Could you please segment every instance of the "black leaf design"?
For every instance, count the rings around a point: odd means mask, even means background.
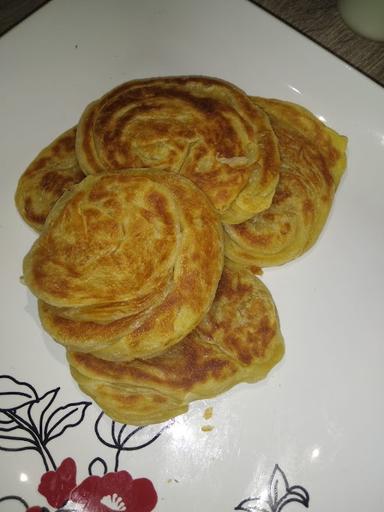
[[[13,419],[4,411],[0,411],[0,425],[7,425],[11,423],[13,423]]]
[[[15,422],[11,421],[10,423],[5,426],[1,426],[0,428],[0,432],[11,432],[16,430],[20,428]]]
[[[27,383],[19,381],[8,375],[2,375],[0,378],[0,410],[5,411],[16,410],[38,399],[38,395],[33,387]]]
[[[288,480],[285,474],[280,467],[276,464],[271,475],[267,489],[263,494],[256,497],[251,497],[242,501],[234,510],[240,510],[248,512],[281,512],[282,510],[288,503],[295,502],[299,503],[308,508],[309,504],[309,494],[305,488],[299,485],[289,486]]]
[[[116,449],[114,471],[118,471],[120,455],[124,451],[131,451],[141,449],[151,444],[168,428],[174,423],[174,419],[161,425],[152,425],[137,427],[131,427],[127,425],[118,423],[114,421],[102,421],[104,418],[104,413],[100,413],[95,423],[95,432],[97,437],[101,443],[108,447]]]
[[[310,500],[309,494],[305,488],[301,486],[296,485],[288,488],[288,492],[282,499],[278,504],[277,512],[280,512],[284,506],[291,502],[297,502],[301,504],[307,508],[309,507],[309,498]]]
[[[121,438],[121,433],[126,427],[126,425],[122,425],[122,426],[118,423],[114,421],[112,421],[111,426],[111,435],[115,446],[119,445],[119,440],[117,439]]]
[[[6,451],[19,451],[32,450],[30,449],[37,450],[36,445],[33,439],[25,437],[4,434],[0,434],[0,449]]]
[[[101,458],[99,457],[95,457],[91,462],[88,467],[88,471],[89,475],[95,475],[97,476],[106,474],[108,469],[107,466],[106,462]]]
[[[144,426],[135,428],[132,430],[126,433],[125,437],[121,436],[120,446],[122,450],[127,451],[140,449],[145,447],[153,443],[162,434],[165,429],[169,428],[171,421],[160,427],[155,425]]]
[[[141,449],[151,444],[167,429],[174,423],[174,420],[170,420],[164,424],[143,426],[139,427],[130,427],[124,424],[120,424],[112,420],[108,429],[101,421],[104,416],[102,412],[98,417],[95,424],[95,432],[99,440],[105,445],[111,448],[115,448],[119,450],[128,451]]]
[[[276,509],[278,504],[282,499],[289,491],[289,486],[288,481],[285,475],[277,464],[276,464],[274,468],[270,482],[270,486],[269,487],[270,491],[270,495],[272,502],[272,506]]]
[[[88,402],[78,402],[76,403],[71,403],[56,409],[49,417],[44,429],[44,438],[46,444],[56,438],[63,434],[64,431],[68,428],[76,426],[81,423],[84,418],[86,409],[92,403]]]
[[[9,451],[17,451],[34,450],[38,452],[47,471],[56,469],[56,464],[46,444],[64,433],[66,429],[78,425],[84,418],[86,408],[92,403],[84,402],[73,403],[57,408],[47,417],[49,411],[58,394],[60,388],[51,389],[40,397],[33,386],[25,382],[20,381],[9,375],[1,375],[0,380],[0,450]]]
[[[117,442],[115,430],[115,421],[110,422],[102,421],[105,417],[102,411],[97,418],[95,424],[95,433],[100,442],[106,446],[110,448],[117,448]]]
[[[20,427],[18,425],[13,418],[11,414],[12,413],[0,411],[0,432],[10,432],[15,430]]]
[[[263,499],[261,498],[252,498],[244,500],[233,510],[237,510],[247,512],[271,512],[271,508],[269,503]]]
[[[118,444],[122,445],[122,442],[124,434],[128,428],[128,426],[126,425],[122,425],[119,431],[119,433],[117,439]]]
[[[42,441],[44,441],[44,418],[48,409],[52,404],[55,399],[60,388],[56,388],[49,391],[42,396],[36,401],[32,403],[28,406],[28,417],[31,424],[39,434]]]

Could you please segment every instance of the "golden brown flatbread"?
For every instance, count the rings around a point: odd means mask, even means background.
[[[312,114],[301,106],[278,100],[258,98],[253,98],[254,103],[264,109],[268,115],[279,142],[281,161],[280,179],[271,206],[247,221],[237,225],[225,225],[225,255],[234,261],[251,266],[265,267],[284,264],[306,252],[316,241],[324,225],[333,202],[335,192],[346,165],[346,158],[345,154],[347,139],[327,127]]]
[[[96,174],[130,168],[156,168],[185,175],[207,194],[215,208],[225,222],[230,223],[242,222],[270,205],[278,179],[279,157],[276,139],[266,114],[247,98],[245,93],[230,83],[218,79],[198,76],[164,77],[130,81],[117,87],[89,105],[81,116],[77,132],[76,149],[80,165],[86,174]]]
[[[67,355],[73,376],[83,391],[92,397],[108,415],[119,422],[139,425],[160,422],[186,411],[191,401],[215,396],[240,382],[255,382],[265,377],[270,370],[283,357],[284,347],[275,306],[269,292],[260,280],[247,270],[230,263],[224,269],[212,307],[197,328],[183,340],[159,356],[150,359],[127,362],[110,362],[99,359],[90,354],[68,351]]]
[[[46,219],[52,207],[65,191],[69,189],[75,184],[81,181],[85,176],[78,164],[75,151],[76,126],[58,136],[50,145],[43,149],[23,173],[19,180],[15,196],[16,207],[24,220],[37,231],[42,231]]]
[[[24,282],[39,299],[39,311],[43,326],[54,339],[66,346],[79,351],[97,351],[98,357],[127,360],[156,354],[180,340],[195,327],[211,306],[223,266],[223,248],[222,227],[206,196],[189,180],[176,174],[154,170],[94,176],[89,176],[60,199],[49,215],[44,230],[24,260]]]

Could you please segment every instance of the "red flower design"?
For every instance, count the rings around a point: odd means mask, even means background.
[[[43,509],[41,507],[37,506],[34,506],[29,508],[25,511],[28,512],[43,512]]]
[[[124,512],[151,512],[157,503],[157,494],[151,481],[145,478],[133,479],[127,471],[120,471],[113,473],[109,473],[101,477],[95,476],[91,476],[87,478],[77,487],[70,493],[70,500],[82,512],[109,512],[113,511]]]
[[[56,508],[62,507],[69,497],[70,493],[76,486],[76,466],[75,461],[71,458],[66,458],[57,469],[56,471],[50,471],[42,475],[38,490],[47,500],[50,505]],[[31,512],[39,512],[37,510]]]

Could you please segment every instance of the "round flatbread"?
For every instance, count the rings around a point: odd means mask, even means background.
[[[346,166],[346,158],[345,154],[347,139],[327,127],[312,114],[301,106],[283,101],[253,98],[254,103],[263,108],[270,118],[272,126],[278,138],[281,160],[280,179],[271,206],[245,222],[237,225],[225,225],[225,255],[232,260],[244,264],[257,267],[265,267],[283,264],[303,254],[316,242],[324,226],[334,199],[335,192]]]
[[[205,192],[224,221],[228,223],[242,222],[270,205],[279,178],[279,156],[276,139],[268,119],[264,112],[253,103],[242,90],[227,82],[215,78],[196,76],[182,76],[143,79],[127,82],[117,87],[89,105],[81,116],[77,132],[76,149],[79,162],[85,174],[96,174],[130,168],[154,168],[185,175]]]
[[[84,351],[98,351],[99,357],[127,360],[156,354],[178,341],[194,328],[211,306],[223,266],[223,246],[222,227],[206,196],[189,180],[174,174],[156,170],[94,176],[89,176],[59,200],[49,215],[44,230],[24,260],[24,282],[39,299],[39,311],[43,326],[57,341],[73,349]]]
[[[255,382],[265,377],[270,370],[284,355],[284,346],[275,305],[269,292],[262,282],[250,272],[229,263],[224,269],[212,307],[197,328],[183,340],[159,356],[150,359],[127,362],[112,362],[104,361],[90,354],[69,351],[67,355],[73,376],[83,391],[92,397],[108,415],[119,422],[140,425],[164,421],[187,410],[191,401],[215,396],[240,382]]]
[[[85,176],[78,164],[75,151],[76,126],[59,136],[50,145],[43,149],[23,173],[19,180],[15,196],[16,207],[24,220],[37,231],[41,231],[48,215],[53,206],[65,191],[69,190],[73,185],[79,183]]]

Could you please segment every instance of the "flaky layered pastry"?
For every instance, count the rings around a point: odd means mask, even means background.
[[[75,127],[58,136],[50,145],[43,149],[23,173],[19,180],[15,196],[16,207],[24,220],[37,231],[41,231],[52,207],[65,191],[69,189],[75,184],[81,181],[85,176],[78,164],[75,152],[75,145],[76,129]]]
[[[190,180],[172,173],[152,170],[87,177],[58,201],[50,213],[43,231],[24,260],[24,282],[39,299],[39,310],[42,324],[55,340],[72,349],[86,352],[93,351],[101,358],[125,360],[157,354],[181,339],[195,327],[211,306],[222,271],[223,263],[223,241],[221,225],[208,199]]]
[[[334,197],[335,192],[345,168],[346,160],[345,154],[347,139],[326,126],[307,110],[298,105],[282,101],[256,97],[251,100],[267,113],[278,139],[281,159],[280,179],[271,206],[246,222],[236,225],[225,225],[225,252],[227,257],[234,261],[251,266],[265,267],[283,264],[301,255],[315,243],[327,219]]]
[[[215,208],[225,222],[230,223],[242,222],[270,205],[278,181],[279,159],[276,139],[267,116],[256,104],[251,102],[244,92],[228,82],[208,77],[191,76],[187,77],[165,77],[130,81],[117,87],[89,105],[82,115],[79,123],[76,142],[76,151],[79,162],[85,174],[97,174],[120,169],[141,168],[156,168],[185,175],[207,194]]]
[[[112,362],[104,361],[90,354],[68,351],[67,356],[73,376],[82,390],[93,398],[108,415],[119,422],[137,425],[161,422],[186,411],[191,401],[215,396],[240,382],[254,382],[265,377],[269,371],[283,356],[284,348],[276,309],[270,294],[262,282],[246,269],[229,263],[224,269],[212,307],[196,329],[183,340],[157,357],[129,362]]]

